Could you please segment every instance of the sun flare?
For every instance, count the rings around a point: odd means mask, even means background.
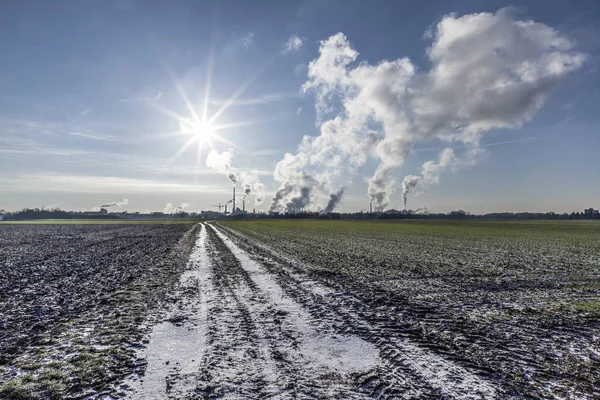
[[[209,113],[211,80],[213,66],[211,53],[208,59],[208,66],[202,107],[198,108],[191,102],[182,85],[176,78],[168,64],[164,65],[179,95],[187,110],[187,116],[182,115],[163,106],[158,103],[159,98],[146,102],[149,106],[178,122],[179,128],[174,131],[152,135],[156,138],[187,136],[188,138],[173,157],[169,159],[168,164],[172,164],[185,152],[191,148],[196,147],[196,169],[200,170],[202,152],[208,149],[213,150],[216,141],[224,144],[231,148],[237,148],[237,144],[222,136],[222,131],[252,125],[261,122],[253,120],[224,123],[218,121],[229,107],[233,105],[238,97],[257,79],[257,74],[246,82],[213,113]]]
[[[181,132],[190,135],[199,142],[203,143],[209,141],[215,134],[215,130],[213,126],[207,121],[192,121],[188,119],[180,119],[180,126]]]

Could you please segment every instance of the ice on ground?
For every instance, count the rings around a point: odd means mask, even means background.
[[[380,362],[377,348],[374,345],[354,336],[342,336],[336,337],[317,334],[316,336],[306,335],[299,351],[306,359],[318,366],[341,373],[364,373],[376,367]]]
[[[392,339],[388,350],[394,354],[393,358],[399,357],[403,360],[403,364],[446,396],[466,399],[497,398],[498,392],[492,383],[458,364],[431,352],[405,339]],[[348,373],[355,366],[355,372],[364,372],[380,363],[377,347],[356,337],[347,337],[345,341],[358,339],[352,343],[346,343],[342,346],[333,338],[327,338],[316,336],[311,339],[310,335],[305,336],[301,350],[308,358],[317,363],[325,363],[326,367],[334,369],[339,366]],[[243,265],[245,269],[253,272],[253,279],[276,299],[281,298],[282,307],[289,307],[289,302],[284,299],[283,289],[271,283],[272,278],[268,276],[261,266],[250,258],[247,253],[237,247],[229,238],[221,234],[220,236]],[[309,288],[312,293],[333,298],[331,289],[315,281],[307,281],[303,275],[291,270],[287,271],[297,282],[309,282]],[[374,331],[374,327],[365,321],[361,321],[353,316],[349,316],[357,325],[363,325],[367,331]],[[259,247],[273,254],[274,250],[265,245],[257,243]],[[305,322],[300,320],[296,322],[300,326]],[[349,299],[348,295],[343,298]]]
[[[305,369],[312,369],[316,372],[325,373],[322,370],[343,375],[349,375],[355,373],[366,373],[380,364],[379,352],[376,346],[356,336],[349,335],[341,336],[331,332],[319,332],[309,312],[301,305],[285,294],[283,288],[277,283],[272,275],[266,271],[264,267],[252,259],[245,251],[240,248],[219,229],[211,225],[211,227],[239,261],[242,268],[246,270],[254,283],[266,294],[275,308],[285,312],[285,322],[297,335],[300,343],[298,356]]]
[[[206,345],[206,330],[208,314],[207,302],[211,292],[211,268],[210,261],[206,247],[207,237],[206,227],[202,225],[201,231],[189,260],[188,269],[181,275],[178,289],[181,293],[188,289],[194,289],[198,295],[188,300],[182,299],[181,308],[172,316],[183,315],[187,318],[180,325],[167,320],[153,327],[148,344],[140,356],[147,360],[147,367],[143,378],[130,383],[132,390],[129,398],[136,399],[156,399],[167,398],[167,380],[170,375],[175,374],[182,376],[196,374],[200,366]]]

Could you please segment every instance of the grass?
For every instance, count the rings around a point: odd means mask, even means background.
[[[88,224],[92,225],[109,224],[194,224],[203,221],[202,219],[162,219],[140,220],[118,219],[114,220],[108,219],[48,219],[44,220],[32,220],[10,221],[0,221],[0,226],[3,225],[26,224],[30,225],[43,224],[41,225],[54,224],[64,225],[75,224]]]
[[[30,399],[34,398],[34,393],[30,384],[26,382],[23,378],[16,378],[8,381],[0,387],[0,398],[18,400],[23,400]]]
[[[442,279],[445,285],[465,292],[482,290],[488,296],[504,296],[509,303],[540,294],[534,305],[542,309],[549,304],[554,311],[559,311],[550,299],[555,296],[567,305],[560,313],[587,313],[598,316],[598,304],[596,300],[588,302],[586,297],[596,295],[600,289],[600,239],[600,223],[596,221],[463,221],[454,220],[364,221],[290,220],[271,220],[267,221],[229,221],[220,223],[249,235],[310,264],[356,279],[368,278],[385,286],[397,285],[398,280],[425,279]],[[428,292],[426,284],[423,290],[415,292],[415,296],[424,297]],[[405,291],[413,292],[409,286]],[[552,296],[547,298],[541,292]]]
[[[276,252],[306,263],[308,271],[340,293],[348,291],[370,305],[381,316],[402,315],[396,322],[424,341],[443,347],[465,359],[501,374],[528,398],[580,397],[587,398],[584,394],[597,392],[600,382],[597,372],[600,368],[597,354],[600,317],[600,227],[599,221],[533,221],[407,220],[385,221],[270,220],[266,221],[218,221],[222,225],[267,245]],[[570,388],[571,396],[561,392],[562,388]]]
[[[233,228],[247,229],[259,232],[263,231],[273,233],[278,231],[283,233],[294,231],[300,233],[312,232],[321,234],[344,235],[350,234],[369,237],[375,235],[387,238],[398,235],[417,235],[485,239],[497,239],[501,238],[514,239],[520,238],[532,240],[551,240],[565,242],[583,243],[600,246],[600,241],[596,240],[600,235],[600,221],[523,221],[425,220],[366,221],[286,220],[268,220],[266,221],[230,221],[222,223]]]

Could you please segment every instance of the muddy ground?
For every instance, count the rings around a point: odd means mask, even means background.
[[[161,398],[256,398],[339,398],[347,399],[378,398],[387,399],[458,398],[462,399],[519,398],[519,392],[494,372],[456,356],[434,343],[424,341],[398,314],[394,297],[382,290],[329,274],[299,262],[249,237],[216,224],[204,224],[188,269],[182,278],[175,296],[178,300],[166,311],[162,323],[154,327],[147,347],[138,354],[148,363],[145,374],[128,382],[132,390],[127,393],[128,397],[142,399],[159,393]]]
[[[143,335],[142,323],[176,282],[178,276],[185,267],[195,240],[196,229],[188,225],[4,225],[0,230],[0,398],[79,398],[104,392],[117,393],[110,385],[136,369],[135,347],[142,345]]]
[[[24,232],[25,241],[12,234],[0,238],[14,246],[4,267],[12,271],[17,264],[30,273],[15,273],[2,284],[2,305],[14,324],[3,321],[2,364],[0,371],[0,398],[101,398],[166,399],[251,398],[428,399],[597,398],[600,355],[598,318],[590,304],[597,299],[597,248],[584,249],[567,275],[548,268],[561,259],[572,261],[581,245],[551,246],[542,253],[528,242],[518,242],[526,251],[519,252],[509,241],[491,242],[481,238],[449,239],[439,232],[431,237],[412,233],[403,239],[361,231],[358,236],[350,231],[334,234],[315,231],[260,229],[249,223],[230,224],[204,223],[195,226],[129,227],[64,227],[47,235],[57,239],[47,247],[35,232]],[[543,313],[535,310],[555,304],[570,304],[563,299],[573,299],[587,308]],[[480,245],[478,252],[464,253],[467,243]],[[44,266],[53,273],[41,277],[33,273]],[[527,276],[518,266],[522,264],[537,271]],[[53,310],[39,318],[36,306]],[[32,326],[40,318],[45,323],[38,333]],[[67,239],[75,241],[70,248],[58,246]],[[489,274],[490,267],[504,269],[502,274]],[[38,295],[26,297],[32,286]],[[413,250],[423,245],[427,252]],[[371,247],[368,236],[378,243]]]

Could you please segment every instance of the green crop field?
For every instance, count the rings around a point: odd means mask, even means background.
[[[564,387],[574,384],[572,378],[588,391],[600,382],[596,369],[600,346],[600,222],[537,221],[518,222],[488,221],[346,221],[272,220],[225,222],[221,224],[292,259],[299,260],[334,284],[343,281],[354,287],[353,293],[389,298],[406,324],[429,342],[444,346],[459,354],[517,379],[534,370],[541,376],[570,377]]]

